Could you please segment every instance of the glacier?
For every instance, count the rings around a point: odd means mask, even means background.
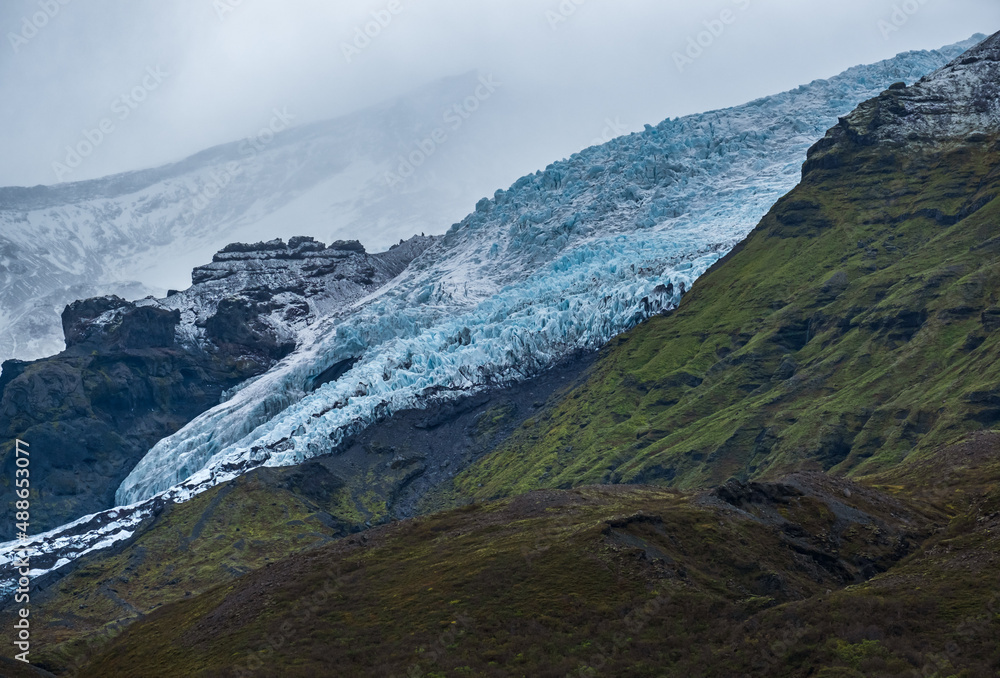
[[[807,150],[847,113],[896,82],[914,82],[956,58],[985,35],[940,50],[912,52],[729,109],[669,120],[557,162],[480,201],[472,212],[414,260],[400,276],[341,311],[295,331],[299,348],[263,375],[233,390],[227,400],[153,447],[118,489],[116,516],[148,515],[154,502],[179,501],[259,466],[286,466],[333,451],[348,436],[396,412],[531,377],[577,351],[595,349],[645,319],[674,308],[700,275],[746,237],[777,199],[797,185]],[[117,518],[83,532],[74,527],[73,552],[78,554],[124,530]],[[355,361],[351,369],[335,381],[311,391],[312,378],[345,359]],[[67,559],[51,546],[63,534],[58,530],[34,538],[29,545],[56,562]],[[0,567],[8,560],[14,544],[0,546]]]

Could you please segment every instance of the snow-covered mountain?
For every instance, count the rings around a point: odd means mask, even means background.
[[[276,108],[263,117],[261,131],[250,138],[210,149],[172,165],[88,181],[30,188],[0,188],[0,359],[34,359],[63,350],[59,313],[75,299],[114,294],[131,300],[189,286],[188,273],[230,242],[267,241],[277,237],[312,236],[325,241],[361,239],[369,250],[378,251],[420,232],[441,233],[468,211],[468,206],[504,176],[497,165],[476,160],[489,135],[489,113],[469,111],[473,98],[477,109],[488,110],[498,84],[487,75],[472,73],[444,80],[395,101],[329,121],[295,127],[295,112]]]
[[[333,451],[348,435],[394,412],[526,378],[547,369],[572,352],[596,348],[646,318],[674,307],[700,275],[749,233],[776,200],[797,184],[807,149],[854,107],[900,81],[914,82],[948,63],[985,36],[937,51],[909,53],[734,108],[674,120],[581,152],[521,180],[477,204],[475,210],[416,258],[402,274],[333,317],[320,318],[296,333],[299,348],[262,376],[240,387],[224,402],[155,446],[122,484],[116,498],[123,507],[35,539],[34,546],[51,563],[128,536],[136,523],[165,501],[179,501],[255,467],[289,465]],[[316,377],[341,364],[351,369],[315,389]]]

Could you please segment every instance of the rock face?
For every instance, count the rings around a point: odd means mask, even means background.
[[[987,39],[938,71],[924,77],[912,86],[893,86],[876,98],[866,102],[840,121],[825,137],[810,150],[808,159],[803,168],[804,176],[819,168],[834,169],[849,161],[859,148],[879,145],[884,149],[899,148],[911,153],[946,144],[964,143],[974,145],[987,143],[1000,125],[1000,83],[996,78],[1000,57],[1000,33]]]
[[[214,263],[194,271],[195,286],[162,300],[148,299],[133,303],[111,295],[67,305],[62,317],[67,349],[57,356],[33,362],[6,361],[0,379],[0,459],[6,488],[14,477],[13,442],[17,437],[31,444],[32,511],[31,532],[36,534],[81,516],[113,506],[116,488],[151,446],[223,399],[225,391],[263,372],[294,350],[299,332],[309,327],[317,312],[327,313],[338,304],[346,304],[391,279],[435,240],[419,237],[381,254],[369,255],[358,245],[340,242],[329,248],[309,238],[293,238],[287,245],[281,241],[251,245],[235,244],[216,255]],[[13,538],[13,505],[0,506],[0,541]]]
[[[138,307],[115,296],[74,302],[65,309],[62,319],[67,349],[81,348],[126,350],[131,349],[168,348],[174,345],[176,329],[180,322],[180,313],[176,310],[170,311],[153,307]],[[115,320],[111,323],[99,324],[94,321],[108,313]]]
[[[33,492],[31,531],[37,533],[73,519],[112,506],[116,487],[154,441],[174,432],[199,413],[218,402],[224,390],[268,367],[259,362],[227,360],[223,355],[166,348],[122,348],[120,344],[100,348],[88,356],[72,350],[53,358],[16,365],[0,396],[0,429],[5,441],[21,438],[31,445],[32,458],[31,473]],[[3,528],[0,538],[12,539],[12,508],[6,505],[0,509],[8,525]],[[7,444],[4,449],[3,468],[8,478],[13,478],[13,461]]]

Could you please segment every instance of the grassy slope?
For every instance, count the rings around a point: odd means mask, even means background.
[[[312,475],[306,480],[298,471],[270,470],[258,471],[211,490],[182,505],[169,506],[152,527],[146,530],[123,548],[85,558],[65,576],[33,594],[33,662],[46,667],[64,669],[80,662],[138,619],[165,604],[190,597],[287,556],[330,541],[361,527],[330,517],[350,513],[340,505],[351,500],[337,479],[323,474],[321,467],[308,465],[298,470]],[[7,609],[0,616],[5,625],[16,611]],[[301,484],[308,482],[310,487],[303,492]],[[312,499],[326,495],[321,502]]]
[[[568,363],[556,378],[538,378],[527,384],[454,406],[398,414],[392,422],[362,434],[339,455],[322,457],[292,468],[260,469],[211,490],[186,503],[170,506],[143,526],[140,533],[123,547],[90,555],[54,581],[38,581],[41,588],[32,597],[35,613],[33,661],[61,670],[84,661],[137,620],[165,604],[189,598],[265,565],[323,544],[345,534],[388,521],[395,503],[420,482],[420,474],[442,474],[443,464],[458,466],[494,447],[534,410],[524,403],[541,403],[569,384],[589,364],[587,359]],[[17,610],[0,608],[0,626]]]
[[[947,519],[939,508],[915,504],[818,474],[789,477],[787,486],[734,486],[725,491],[699,495],[646,487],[594,487],[568,491],[543,491],[496,503],[478,504],[382,528],[278,563],[193,599],[163,607],[133,627],[81,674],[85,676],[227,676],[252,667],[258,676],[370,675],[485,676],[563,676],[587,667],[615,676],[707,675],[728,677],[756,662],[775,662],[766,634],[748,634],[744,626],[802,600],[816,600],[892,566]],[[779,612],[773,628],[787,618]]]
[[[457,478],[457,494],[483,498],[512,495],[540,487],[568,487],[595,482],[649,482],[691,488],[738,478],[767,477],[801,468],[860,474],[875,472],[1000,422],[999,332],[1000,250],[1000,145],[994,140],[954,144],[932,152],[888,155],[877,148],[862,149],[843,168],[815,170],[771,211],[743,246],[700,280],[675,314],[648,322],[612,343],[590,380],[524,428],[505,445]],[[974,213],[947,226],[952,217],[975,208]]]

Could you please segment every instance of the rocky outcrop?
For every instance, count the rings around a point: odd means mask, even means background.
[[[1000,124],[1000,83],[996,78],[1000,55],[1000,34],[995,34],[938,71],[925,77],[909,88],[903,82],[894,85],[874,99],[864,103],[849,115],[844,117],[809,152],[803,171],[804,177],[818,169],[835,169],[844,165],[858,149],[880,145],[885,149],[905,147],[909,152],[945,144],[954,145],[985,146]]]
[[[65,308],[62,319],[67,349],[90,349],[119,350],[161,348],[168,348],[174,345],[176,328],[180,323],[180,312],[176,310],[170,311],[153,307],[139,307],[116,296],[110,296],[74,302]],[[111,317],[111,322],[97,323],[98,318]]]
[[[115,489],[150,446],[163,437],[173,433],[204,410],[218,403],[225,390],[266,369],[267,363],[227,360],[224,355],[166,347],[124,348],[119,344],[98,347],[88,354],[71,350],[53,358],[13,366],[16,376],[4,384],[0,398],[0,435],[3,439],[3,483],[11,483],[14,475],[11,447],[15,437],[31,444],[32,511],[31,533],[36,534],[86,514],[113,506]],[[4,522],[0,539],[11,539],[13,527],[13,504],[5,503],[0,509]],[[11,363],[4,364],[5,376]]]
[[[131,303],[113,295],[74,302],[65,308],[62,317],[67,349],[59,355],[33,362],[9,361],[3,364],[0,387],[0,460],[5,488],[14,478],[13,444],[18,438],[29,443],[33,452],[31,470],[33,495],[30,532],[35,535],[84,515],[112,507],[116,488],[152,446],[222,400],[226,391],[268,369],[295,349],[298,333],[310,325],[317,315],[353,301],[394,277],[436,240],[418,237],[381,254],[368,255],[359,243],[335,243],[329,247],[308,237],[248,245],[234,243],[215,256],[212,264],[195,270],[193,287],[160,300],[150,298]],[[0,541],[13,538],[13,504],[0,506]]]

